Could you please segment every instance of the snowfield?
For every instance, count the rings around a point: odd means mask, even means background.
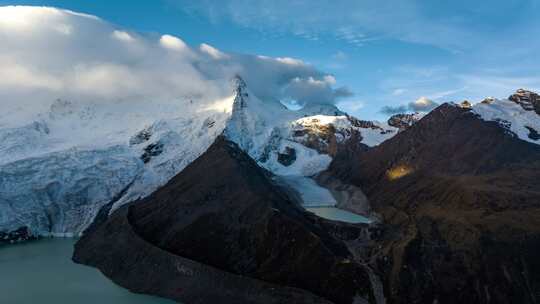
[[[493,97],[489,103],[478,103],[473,106],[473,112],[477,114],[482,119],[488,121],[498,121],[502,126],[522,140],[540,145],[540,139],[534,139],[529,136],[531,132],[530,128],[540,133],[540,116],[532,110],[526,110],[516,103],[510,100],[493,99]]]

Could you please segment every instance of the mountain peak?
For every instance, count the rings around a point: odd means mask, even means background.
[[[239,95],[240,94],[245,93],[246,89],[247,89],[247,85],[243,78],[239,75],[235,75],[231,80],[233,88],[233,92],[235,95]]]
[[[391,116],[387,121],[388,125],[399,129],[399,131],[402,131],[407,129],[422,118],[423,115],[419,114],[421,113],[413,113],[411,114],[407,113],[404,113],[400,114],[396,114]]]
[[[235,113],[234,112],[246,107],[247,105],[247,99],[249,95],[247,91],[247,86],[245,82],[240,76],[236,75],[232,80],[233,84],[233,92],[235,96],[233,104],[233,114]]]
[[[520,87],[515,93],[511,95],[508,99],[520,105],[524,109],[528,111],[534,111],[540,115],[540,95],[532,91],[526,90]]]

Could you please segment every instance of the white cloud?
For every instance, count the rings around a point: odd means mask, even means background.
[[[394,96],[399,96],[405,93],[406,91],[406,89],[399,88],[394,90],[393,89],[392,94]]]
[[[335,82],[335,78],[329,75],[325,75],[320,79],[316,79],[312,77],[303,78],[297,77],[293,78],[284,89],[287,96],[294,96],[294,101],[299,104],[304,105],[308,103],[324,103],[328,100],[335,100],[342,97],[349,97],[353,94],[348,90],[344,88],[339,88],[333,91],[332,86]]]
[[[426,97],[421,97],[415,101],[408,104],[409,110],[413,111],[414,112],[428,112],[438,106],[439,104],[430,99]]]
[[[205,53],[209,55],[215,59],[225,59],[229,57],[228,55],[215,48],[208,44],[204,43],[203,42],[200,46],[200,50]]]
[[[142,78],[131,70],[129,67],[123,65],[113,64],[95,64],[91,65],[80,65],[76,66],[73,76],[67,79],[72,81],[70,83],[75,91],[87,94],[99,95],[100,97],[119,96],[130,91],[140,91],[145,85]]]
[[[58,98],[77,103],[113,103],[119,100],[142,104],[153,103],[160,104],[167,103],[176,105],[187,101],[200,104],[200,108],[209,108],[231,96],[230,79],[237,74],[244,78],[252,92],[265,102],[276,102],[282,100],[300,100],[304,103],[335,103],[338,98],[351,94],[344,88],[334,88],[336,79],[299,60],[286,57],[280,58],[225,53],[207,44],[203,44],[198,48],[192,49],[178,37],[167,35],[157,37],[118,28],[96,17],[59,9],[38,7],[0,7],[0,105],[6,114],[9,109],[23,109],[27,112],[42,110]]]
[[[188,49],[187,45],[179,38],[171,35],[166,34],[161,36],[160,40],[160,44],[165,48],[178,51],[182,51]]]
[[[115,29],[112,33],[112,37],[113,37],[121,41],[123,41],[130,42],[135,40],[130,34],[124,31],[116,30]]]
[[[348,113],[352,113],[357,112],[363,108],[364,108],[365,104],[363,101],[353,100],[348,100],[346,101],[341,101],[338,103],[338,107],[342,110]]]
[[[381,108],[380,112],[387,115],[399,114],[409,112],[428,112],[440,105],[436,102],[424,96],[414,101],[410,102],[406,105],[388,106],[388,105]]]
[[[62,81],[51,75],[26,67],[22,65],[5,62],[0,61],[0,65],[3,67],[0,70],[0,90],[17,90],[40,89],[45,89],[53,91],[59,91],[63,86]]]
[[[305,64],[302,60],[288,57],[280,57],[276,58],[276,60],[282,63],[286,63],[285,64],[300,66]]]
[[[65,35],[69,35],[72,34],[73,30],[73,27],[69,25],[65,24],[59,24],[55,26],[55,29],[60,33]]]
[[[330,85],[332,85],[336,84],[336,80],[334,76],[330,75],[325,75],[323,78],[324,82],[325,82]]]

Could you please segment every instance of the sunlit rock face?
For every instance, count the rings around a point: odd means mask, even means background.
[[[397,128],[401,131],[405,130],[412,126],[415,123],[422,118],[423,114],[417,113],[413,113],[415,114],[396,114],[392,116],[389,118],[387,123],[391,126]]]
[[[518,89],[515,93],[511,95],[508,99],[515,102],[520,105],[524,109],[530,111],[534,111],[540,115],[540,95],[534,92],[522,89]]]
[[[412,173],[413,169],[406,165],[398,165],[388,170],[386,174],[388,179],[391,180],[396,180],[401,178]]]
[[[371,121],[363,121],[347,115],[332,116],[320,115],[315,115],[301,118],[293,122],[291,132],[293,140],[322,153],[335,156],[339,148],[349,140],[354,137],[358,142],[368,146],[375,146],[397,134],[397,129],[382,123]]]
[[[472,104],[472,103],[467,100],[462,101],[459,105],[460,107],[468,109],[471,109],[473,105]]]
[[[531,115],[531,123],[538,115],[532,111],[526,111],[512,101],[495,101],[476,105],[471,109],[452,104],[441,105],[405,131],[371,149],[336,155],[328,173],[346,182],[360,187],[366,194],[374,211],[382,216],[384,223],[396,229],[389,233],[387,242],[382,242],[379,270],[385,278],[385,293],[392,303],[500,303],[534,303],[534,295],[540,291],[540,264],[536,255],[540,246],[540,145],[521,133],[517,134],[512,130],[520,130],[520,115]],[[512,125],[511,130],[495,120],[486,120],[486,111],[507,117]],[[486,286],[480,290],[474,286]]]

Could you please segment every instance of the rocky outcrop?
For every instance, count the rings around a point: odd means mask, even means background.
[[[36,239],[27,227],[21,227],[21,228],[11,231],[4,232],[0,231],[0,245],[7,244],[17,243],[26,241]]]
[[[285,147],[285,151],[284,149],[283,153],[278,153],[278,162],[285,166],[290,166],[296,159],[297,158],[295,149],[290,147]]]
[[[420,120],[420,116],[417,112],[413,114],[396,114],[392,116],[389,118],[387,123],[391,126],[397,128],[401,131],[408,129],[410,127],[419,120]]]
[[[472,107],[472,103],[467,100],[465,100],[460,103],[460,107],[467,109],[471,109]]]
[[[528,137],[533,140],[540,140],[540,133],[535,129],[531,127],[527,126],[524,127],[529,131]]]
[[[524,109],[530,111],[534,111],[540,115],[540,95],[534,92],[522,89],[518,89],[515,93],[511,95],[508,99],[518,104]]]
[[[479,103],[484,104],[493,104],[497,99],[493,97],[488,97],[484,99]]]
[[[343,181],[361,187],[369,198],[372,208],[382,216],[387,229],[376,264],[385,279],[384,288],[389,303],[537,303],[540,290],[540,263],[537,257],[540,247],[540,146],[519,139],[496,122],[480,120],[470,109],[444,103],[411,127],[378,146],[368,150],[338,154],[331,165],[329,173]]]
[[[337,152],[338,140],[337,136],[343,136],[342,131],[338,135],[338,131],[333,124],[320,124],[318,118],[314,118],[308,123],[302,124],[302,128],[296,127],[292,132],[292,138],[296,141],[307,147],[318,151],[319,153],[333,155]],[[348,130],[344,132],[350,132],[353,130]]]
[[[373,216],[371,208],[368,199],[360,188],[351,184],[345,183],[334,177],[328,172],[323,172],[315,177],[316,182],[330,191],[337,202],[336,207],[357,214],[372,218]]]
[[[361,143],[365,146],[373,146],[395,135],[396,130],[387,126],[384,128],[377,122],[361,120],[349,115],[337,116],[332,116],[316,115],[299,119],[293,123],[291,134],[291,139],[307,147],[315,150],[323,154],[327,154],[332,157],[336,156],[339,150],[345,148],[345,145],[353,139],[359,144]]]
[[[369,251],[370,226],[329,222],[304,211],[273,182],[268,172],[262,169],[235,144],[220,136],[207,151],[167,184],[145,199],[123,207],[107,220],[80,239],[75,247],[74,261],[96,267],[117,283],[134,291],[154,294],[188,303],[360,303],[375,302],[370,275],[358,258]]]
[[[154,143],[150,144],[143,149],[143,154],[141,155],[141,159],[145,164],[149,162],[154,157],[158,156],[163,153],[164,148],[164,144],[160,142],[156,142],[158,143]]]
[[[130,146],[137,145],[149,141],[153,134],[151,127],[146,127],[130,138],[129,143]]]

